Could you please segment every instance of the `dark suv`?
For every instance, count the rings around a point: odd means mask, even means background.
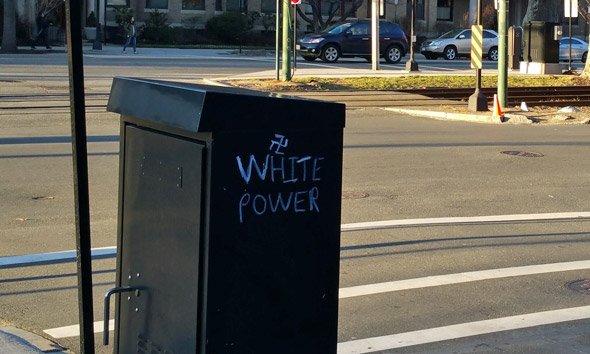
[[[371,23],[368,19],[359,21],[348,22],[332,26],[325,31],[319,34],[311,34],[305,36],[299,40],[298,49],[299,53],[305,60],[312,61],[319,57],[325,62],[335,63],[340,57],[362,57],[368,60],[371,60]],[[380,21],[379,25],[380,29],[380,49],[381,55],[389,63],[398,63],[408,50],[408,42],[405,34],[399,26],[390,22],[384,21]]]

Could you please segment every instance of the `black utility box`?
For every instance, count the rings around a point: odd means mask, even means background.
[[[343,132],[345,117],[345,105],[237,89],[128,78],[114,78],[107,110],[121,114],[120,186],[117,273],[117,287],[140,287],[141,291],[124,293],[117,297],[115,313],[115,353],[132,353],[272,353],[323,354],[336,353],[339,267]]]
[[[523,59],[527,62],[550,63],[559,63],[559,41],[556,37],[555,31],[559,24],[555,23],[540,21],[529,21],[524,24],[524,37],[523,35],[524,48]]]

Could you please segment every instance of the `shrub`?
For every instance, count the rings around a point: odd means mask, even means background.
[[[253,24],[250,16],[236,12],[228,12],[215,16],[208,20],[206,24],[206,30],[212,34],[224,43],[229,44],[234,44],[239,43],[242,41],[244,34],[253,28]]]
[[[93,11],[91,11],[86,20],[86,27],[96,27],[97,25],[97,19]]]
[[[118,25],[121,30],[125,24],[129,23],[131,19],[134,15],[134,13],[132,9],[125,7],[116,7],[114,8],[115,14],[115,21]]]
[[[168,22],[168,18],[166,14],[156,10],[150,14],[148,19],[141,28],[141,34],[142,40],[148,43],[153,43],[172,44],[176,43],[178,38],[182,37],[182,29],[170,27],[167,23]]]

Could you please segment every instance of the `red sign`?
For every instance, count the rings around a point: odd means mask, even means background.
[[[297,5],[301,4],[301,0],[290,0],[292,5]]]

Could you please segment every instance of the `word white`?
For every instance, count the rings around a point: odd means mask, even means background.
[[[319,213],[319,207],[317,202],[319,197],[319,189],[313,186],[310,190],[292,192],[280,192],[273,194],[269,193],[264,195],[260,194],[251,195],[250,193],[244,193],[240,199],[239,204],[239,217],[240,223],[244,223],[244,217],[245,209],[250,210],[258,216],[268,213],[275,213],[282,210],[286,212],[291,210],[297,213],[307,212],[308,211],[313,212],[314,211]]]
[[[322,157],[313,157],[309,156],[299,157],[295,156],[289,157],[266,154],[262,164],[258,161],[254,155],[249,155],[246,169],[240,156],[236,156],[239,171],[246,184],[250,182],[253,176],[253,169],[260,181],[266,181],[268,177],[271,182],[294,183],[299,182],[312,181],[316,182],[321,180],[319,173],[321,167],[319,162],[325,159]]]

